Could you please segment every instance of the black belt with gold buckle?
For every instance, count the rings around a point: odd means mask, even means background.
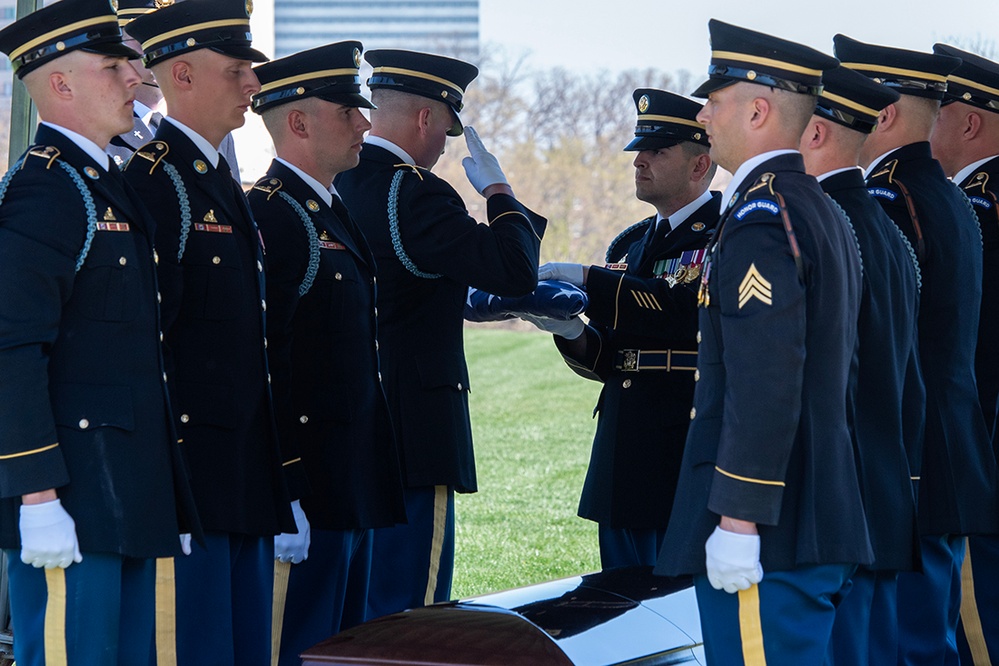
[[[614,368],[626,372],[651,371],[695,371],[698,352],[685,350],[659,350],[623,349],[616,352]]]

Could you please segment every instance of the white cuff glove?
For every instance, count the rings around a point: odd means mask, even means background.
[[[59,498],[51,501],[38,504],[21,506],[19,526],[21,541],[21,561],[36,568],[44,567],[50,569],[58,567],[67,568],[74,562],[78,563],[82,561],[75,526],[75,522],[62,506]]]
[[[543,265],[539,268],[538,275],[539,281],[548,280],[558,280],[570,283],[578,287],[584,287],[583,267],[581,264],[557,262],[550,262]]]
[[[585,324],[577,317],[573,317],[567,320],[556,319],[552,318],[537,316],[524,313],[519,315],[520,318],[532,324],[541,330],[570,340],[574,340],[582,335],[585,329]]]
[[[189,533],[179,534],[182,553],[185,555],[191,555],[192,549],[191,551],[192,535]]]
[[[275,537],[274,547],[275,551],[275,559],[282,562],[300,563],[308,558],[308,551],[311,541],[311,530],[309,522],[298,499],[290,503],[298,530],[297,534],[283,533]]]
[[[463,159],[462,164],[466,172],[467,177],[470,182],[481,195],[489,185],[508,183],[496,157],[487,151],[474,128],[467,125],[464,130],[464,135],[470,156]]]
[[[723,530],[719,525],[714,531],[705,544],[707,578],[714,589],[732,593],[749,588],[763,579],[763,571],[760,562],[760,535],[740,534]]]

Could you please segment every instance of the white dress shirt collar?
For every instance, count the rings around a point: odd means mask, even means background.
[[[741,164],[733,175],[732,179],[724,191],[721,202],[722,210],[723,214],[729,204],[731,196],[737,191],[747,176],[758,166],[769,159],[786,154],[797,154],[799,151],[791,149],[782,149],[765,152],[750,158]]]
[[[195,131],[174,118],[166,115],[165,119],[182,131],[197,147],[211,164],[213,168],[217,168],[219,163],[219,153],[216,147],[214,147],[203,137]]]
[[[280,157],[275,157],[276,161],[282,164],[297,175],[315,191],[316,195],[324,201],[328,207],[332,205],[332,194],[328,188],[322,185],[319,181],[296,166]]]
[[[394,143],[381,137],[369,134],[365,139],[365,143],[382,148],[394,154],[407,164],[416,165],[415,160],[403,149]]]
[[[64,127],[50,122],[42,121],[41,124],[46,126],[59,132],[71,141],[106,171],[109,169],[109,157],[102,148],[98,146],[95,142],[80,134]]]

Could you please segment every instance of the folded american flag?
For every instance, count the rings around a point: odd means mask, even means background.
[[[515,318],[522,314],[526,314],[560,320],[567,320],[582,313],[588,304],[588,298],[583,290],[567,282],[555,280],[539,281],[536,291],[526,296],[518,297],[500,297],[469,287],[464,310],[464,318],[469,321],[478,322],[500,321]]]

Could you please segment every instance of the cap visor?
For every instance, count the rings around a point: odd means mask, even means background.
[[[321,93],[314,95],[321,99],[344,106],[362,108],[373,109],[377,108],[373,103],[359,93],[334,93],[324,94]]]
[[[142,58],[141,54],[130,48],[119,41],[110,41],[103,43],[89,44],[79,50],[96,54],[117,57],[124,57],[130,60]]]
[[[237,44],[217,44],[207,47],[212,50],[225,55],[241,60],[245,60],[257,63],[269,62],[269,58],[259,51],[249,46]]]
[[[663,137],[649,136],[636,137],[622,150],[627,151],[633,151],[656,150],[670,148],[680,143],[680,140]]]
[[[454,118],[454,122],[450,129],[446,132],[447,136],[451,136],[454,137],[463,135],[464,129],[460,119],[457,114],[449,107]]]
[[[706,99],[710,93],[739,82],[733,79],[712,77],[700,85],[695,91],[691,93],[691,97]]]

